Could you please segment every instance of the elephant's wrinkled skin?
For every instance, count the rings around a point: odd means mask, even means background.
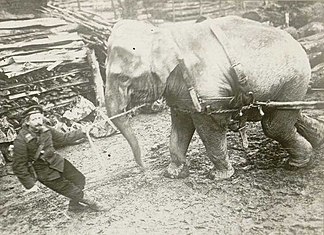
[[[170,27],[158,28],[143,22],[125,20],[116,24],[108,41],[109,51],[109,57],[107,61],[106,101],[108,114],[112,116],[122,112],[125,108],[146,102],[150,102],[164,96],[171,107],[172,126],[170,144],[171,163],[166,171],[166,175],[172,178],[180,178],[187,177],[189,173],[185,160],[187,149],[195,129],[204,143],[208,156],[215,166],[210,175],[217,180],[229,177],[235,172],[228,159],[226,136],[227,126],[230,119],[229,114],[207,115],[203,113],[195,112],[179,64],[179,59],[184,59],[184,65],[194,79],[195,90],[204,99],[215,97],[229,97],[237,95],[239,91],[237,82],[230,74],[230,63],[226,53],[210,29],[210,24],[217,24],[225,33],[238,59],[241,63],[248,78],[248,89],[253,92],[255,99],[259,101],[301,101],[306,93],[311,73],[307,55],[297,41],[283,31],[248,20],[232,16],[192,24],[179,23]],[[297,110],[275,110],[265,109],[262,121],[263,130],[267,136],[280,142],[290,155],[289,165],[303,167],[308,163],[312,155],[312,145],[320,139],[314,137],[318,128],[307,129],[307,123],[315,124]],[[143,167],[140,149],[138,142],[126,119],[122,117],[114,120],[115,124],[128,141],[138,164]],[[228,102],[220,102],[220,107],[229,108]],[[320,141],[324,140],[322,133]],[[188,110],[193,112],[182,112]]]

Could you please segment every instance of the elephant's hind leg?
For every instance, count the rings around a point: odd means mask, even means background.
[[[214,167],[208,176],[212,179],[218,180],[230,178],[234,174],[234,170],[229,160],[227,148],[227,139],[226,141],[227,126],[229,121],[229,117],[225,114],[221,115],[208,116],[210,115],[200,114],[197,113],[192,115],[193,116],[194,124],[198,133],[204,144],[208,156],[213,163]]]
[[[320,149],[324,144],[324,122],[310,117],[302,113],[300,113],[300,114],[295,125],[297,129],[298,132],[310,142],[314,149]]]
[[[171,114],[172,126],[170,140],[170,148],[171,162],[165,172],[164,176],[171,178],[184,178],[189,175],[189,171],[188,167],[186,163],[186,153],[194,132],[195,128],[190,114],[185,113],[177,111],[171,109]]]
[[[308,165],[312,157],[313,152],[312,145],[301,135],[297,131],[295,124],[299,115],[299,110],[273,110],[270,112],[266,112],[266,114],[262,120],[262,125],[265,135],[277,141],[286,149],[290,156],[288,162],[287,167],[291,169],[295,169],[302,168]]]

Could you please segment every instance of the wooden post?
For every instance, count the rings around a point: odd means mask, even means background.
[[[77,0],[78,10],[81,10],[81,7],[80,0]]]
[[[172,6],[173,18],[173,22],[175,22],[175,0],[172,0]]]
[[[92,70],[95,88],[96,95],[96,99],[99,104],[99,107],[104,107],[105,105],[104,88],[103,90],[104,85],[103,84],[103,80],[101,76],[100,71],[99,64],[95,55],[95,51],[93,49],[87,48],[87,58]]]
[[[202,0],[200,0],[200,4],[199,13],[200,18],[201,17],[203,13],[202,6]]]
[[[114,2],[115,1],[111,0],[111,6],[113,10],[114,14],[114,19],[117,19],[117,15],[115,7]]]

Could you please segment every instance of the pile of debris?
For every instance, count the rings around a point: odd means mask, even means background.
[[[93,89],[90,89],[92,80],[92,72],[87,60],[87,49],[81,37],[77,34],[75,25],[70,24],[63,20],[55,18],[39,18],[35,19],[11,21],[6,21],[0,22],[0,35],[1,39],[0,50],[0,115],[8,117],[8,119],[15,127],[19,125],[21,112],[25,110],[28,106],[35,104],[42,104],[48,110],[53,110],[57,113],[62,113],[65,107],[71,105],[75,100],[78,95],[84,95],[92,101],[94,96]]]
[[[40,103],[44,108],[48,123],[65,132],[77,127],[76,123],[81,123],[86,116],[92,123],[96,118],[96,113],[98,102],[98,90],[103,91],[103,83],[97,58],[92,47],[99,48],[102,53],[106,50],[104,41],[109,37],[112,25],[96,23],[94,21],[101,22],[92,16],[88,18],[81,14],[70,14],[63,10],[59,11],[70,21],[65,20],[64,17],[56,17],[59,9],[51,9],[52,17],[46,17],[23,20],[9,20],[0,22],[0,117],[0,149],[8,160],[7,152],[8,146],[14,139],[22,121],[21,114],[27,107]],[[115,131],[104,123],[92,131],[93,136],[100,137],[111,135]]]

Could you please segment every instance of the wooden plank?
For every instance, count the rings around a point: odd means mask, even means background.
[[[40,63],[30,68],[25,67],[27,66],[23,64],[16,64],[3,67],[2,68],[8,78],[10,78],[18,76],[32,72],[36,70],[42,69],[43,68],[49,66],[49,63]]]
[[[23,63],[30,62],[28,63],[41,62],[45,62],[66,61],[72,61],[79,58],[85,58],[86,56],[86,50],[84,47],[83,49],[77,50],[56,49],[52,50],[48,50],[43,52],[35,53],[27,55],[13,56],[14,61],[17,63]]]
[[[5,87],[1,87],[0,90],[0,91],[5,90],[9,90],[18,88],[28,86],[33,85],[44,82],[54,80],[65,77],[70,75],[74,75],[80,72],[85,71],[89,68],[83,68],[81,69],[76,69],[68,73],[64,73],[64,74],[51,77],[43,79],[38,80],[27,84],[26,83],[22,83],[15,85],[13,85]]]
[[[8,96],[9,100],[19,99],[20,98],[28,96],[38,95],[42,92],[36,91],[29,91],[31,92],[26,92],[10,95]]]
[[[16,29],[30,27],[37,26],[48,27],[52,27],[62,25],[64,25],[68,23],[64,20],[56,18],[36,18],[38,19],[22,20],[18,20],[6,21],[0,22],[0,29]]]
[[[83,82],[78,82],[66,84],[50,88],[43,91],[33,91],[25,92],[17,94],[9,95],[9,100],[13,100],[25,97],[27,97],[35,95],[39,95],[43,93],[46,93],[54,90],[58,90],[64,88],[73,86],[77,86],[82,85],[89,84],[89,81],[81,81]]]
[[[47,51],[50,49],[79,49],[84,47],[85,46],[83,42],[84,41],[75,41],[67,44],[54,46],[49,46],[45,48],[39,49],[34,49],[28,50],[28,48],[25,49],[27,50],[21,50],[17,51],[11,50],[5,50],[0,52],[0,60],[10,57],[22,55],[27,55],[40,52]]]
[[[28,47],[35,46],[41,46],[52,45],[60,43],[65,43],[73,41],[80,41],[83,39],[75,32],[72,33],[55,35],[49,35],[48,38],[42,39],[38,39],[27,42],[26,41],[22,42],[15,43],[11,44],[0,44],[0,50],[11,49],[15,49]]]
[[[11,65],[3,67],[2,68],[7,76],[10,78],[16,77],[21,75],[26,74],[45,67],[46,68],[52,64],[51,62],[47,62],[45,63],[33,63],[30,65],[25,66],[27,65],[25,63],[21,64],[16,63],[13,65]],[[74,63],[81,64],[86,63],[86,62],[85,58],[77,58],[72,61],[65,61],[64,64],[70,64],[68,63],[76,64]],[[27,67],[30,66],[30,68]]]

